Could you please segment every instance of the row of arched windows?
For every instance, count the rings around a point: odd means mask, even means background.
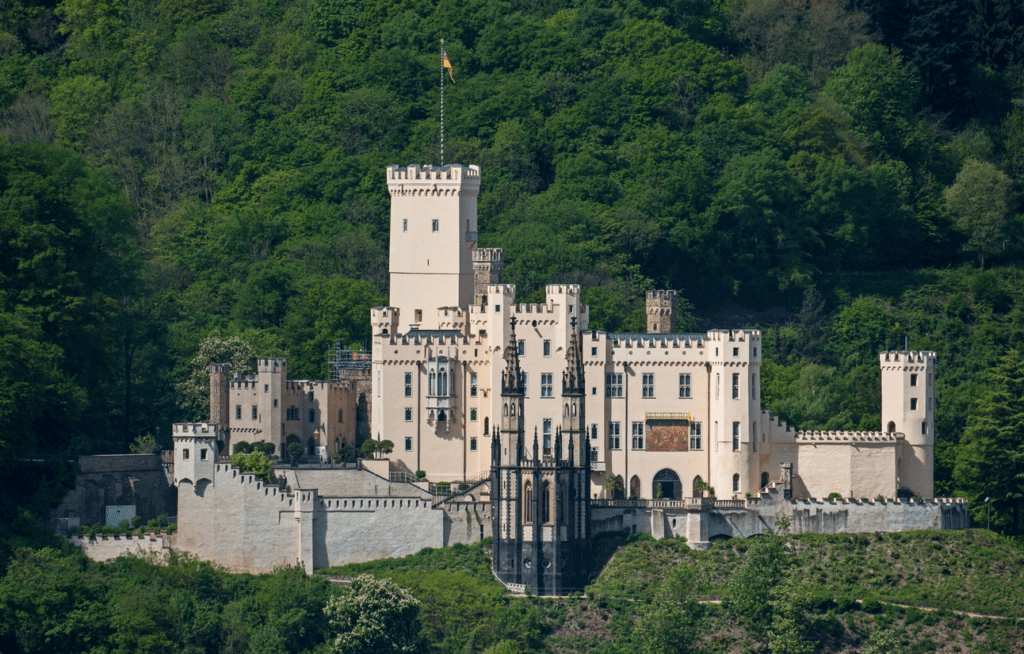
[[[547,525],[553,524],[552,515],[557,514],[560,518],[560,524],[566,524],[566,507],[568,500],[568,491],[565,483],[560,481],[558,493],[552,498],[552,486],[550,481],[544,481],[541,485],[540,510],[540,523]],[[534,491],[532,482],[527,480],[524,485],[523,497],[524,495],[523,518],[524,525],[533,523]]]
[[[443,369],[438,372],[430,371],[428,378],[428,394],[431,396],[448,396],[449,378],[448,371]]]

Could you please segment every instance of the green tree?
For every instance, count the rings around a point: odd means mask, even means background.
[[[1012,181],[993,164],[968,158],[959,172],[954,183],[942,193],[957,228],[966,238],[965,249],[975,252],[983,269],[987,255],[995,253],[1006,237],[1006,230],[1012,205]]]
[[[808,638],[809,630],[809,616],[812,614],[806,584],[800,577],[792,576],[770,589],[771,624],[767,636],[769,648],[772,654],[811,654],[815,651],[816,643]]]
[[[388,579],[377,579],[368,574],[362,574],[328,600],[324,610],[329,622],[332,642],[332,651],[341,654],[386,654],[394,652],[413,652],[417,649],[419,626],[417,615],[419,601],[404,589]]]
[[[635,651],[645,654],[684,654],[697,650],[695,646],[700,632],[703,609],[696,596],[702,587],[701,571],[691,564],[684,562],[673,568],[659,586],[653,598],[640,609],[638,621],[633,632]]]
[[[979,399],[975,412],[968,420],[954,474],[959,488],[967,492],[973,506],[975,517],[984,520],[985,505],[983,498],[991,497],[995,525],[1003,528],[1013,535],[1020,533],[1020,515],[1024,500],[1024,357],[1019,350],[1013,349],[1006,353],[989,374],[989,387]]]
[[[231,458],[231,464],[244,472],[250,472],[267,483],[272,483],[274,479],[273,462],[265,451],[260,450],[249,453],[235,453]]]
[[[209,415],[209,366],[213,363],[229,363],[233,372],[244,375],[255,371],[256,350],[249,341],[239,336],[222,337],[220,330],[215,329],[208,334],[199,345],[189,364],[187,376],[176,385],[176,400],[179,407],[194,421],[206,420]]]
[[[792,554],[786,546],[784,536],[767,535],[756,539],[747,551],[746,557],[733,575],[726,610],[738,620],[756,640],[767,642],[776,615],[776,606],[771,602],[773,590],[783,583],[792,564]]]

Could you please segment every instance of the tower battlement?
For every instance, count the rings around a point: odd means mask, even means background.
[[[937,357],[934,351],[905,351],[884,351],[879,354],[880,365],[884,368],[897,369],[907,366],[921,366],[934,367],[937,361]]]
[[[480,187],[480,166],[473,165],[466,167],[460,164],[451,164],[443,167],[428,165],[409,164],[405,167],[391,165],[386,168],[389,191],[392,195],[428,194],[436,195],[449,194],[454,190],[477,193]]]
[[[267,358],[258,358],[258,373],[274,373],[287,374],[287,358],[281,357],[271,357]]]

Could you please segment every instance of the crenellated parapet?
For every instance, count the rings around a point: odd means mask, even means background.
[[[387,180],[390,196],[443,196],[478,195],[480,187],[480,166],[473,165],[466,167],[460,164],[441,166],[410,164],[404,167],[393,165],[387,167]]]
[[[887,433],[879,431],[802,431],[795,432],[794,437],[797,441],[819,443],[824,442],[847,443],[859,442],[886,443],[895,443],[904,438],[903,433]]]

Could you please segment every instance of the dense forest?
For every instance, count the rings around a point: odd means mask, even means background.
[[[0,477],[7,509],[25,501],[42,508],[58,491],[33,495],[32,483],[58,490],[71,472],[59,462],[29,474],[13,469],[16,457],[126,451],[142,435],[168,439],[171,421],[202,418],[203,392],[190,382],[210,356],[241,352],[288,356],[296,377],[323,377],[328,346],[368,344],[368,307],[387,302],[387,197],[383,171],[388,163],[438,163],[439,40],[444,39],[457,82],[446,87],[446,160],[482,165],[481,245],[505,248],[506,277],[526,300],[539,300],[546,282],[579,282],[598,329],[641,330],[643,290],[675,287],[685,299],[681,330],[741,326],[765,329],[764,399],[770,409],[803,428],[879,428],[878,350],[904,347],[938,351],[937,493],[970,497],[977,518],[991,495],[995,526],[1016,533],[1021,523],[1024,385],[1024,280],[1017,277],[1024,240],[1020,189],[1024,163],[1024,10],[1016,0],[461,0],[393,2],[339,0],[1,0],[0,5],[0,406]]]

